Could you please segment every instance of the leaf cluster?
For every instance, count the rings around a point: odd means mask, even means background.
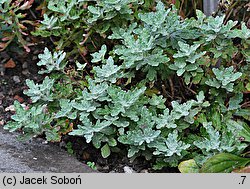
[[[58,46],[63,47],[72,47],[72,43],[66,40],[73,40],[75,44],[72,51],[67,53],[58,48],[52,52],[47,47],[39,57],[38,66],[45,68],[38,73],[48,75],[41,84],[36,84],[31,80],[26,81],[28,88],[24,93],[32,99],[33,104],[31,110],[24,110],[15,102],[16,114],[11,118],[15,120],[4,127],[12,131],[22,128],[29,128],[28,133],[45,133],[49,141],[58,141],[63,134],[68,134],[74,136],[82,136],[87,143],[92,143],[94,147],[101,149],[101,154],[106,158],[113,152],[124,151],[131,160],[143,155],[147,160],[156,163],[155,168],[161,168],[165,166],[177,167],[180,162],[188,159],[192,159],[191,163],[201,167],[207,159],[218,153],[231,153],[238,155],[245,150],[249,141],[249,110],[242,105],[247,104],[243,98],[249,82],[249,30],[243,22],[240,29],[235,29],[236,22],[230,21],[225,25],[222,17],[206,17],[201,11],[197,11],[197,18],[190,18],[182,19],[174,6],[167,9],[162,1],[158,1],[154,10],[144,9],[144,5],[135,0],[117,1],[108,0],[102,1],[67,0],[63,2],[59,1],[46,1],[47,12],[37,30],[35,35],[59,37]],[[69,63],[69,55],[73,52],[82,52],[83,59]],[[97,46],[93,45],[96,41],[91,40],[92,36],[102,34],[102,39]],[[236,55],[242,58],[240,64],[236,65],[234,59]],[[92,52],[82,51],[85,47],[90,50],[90,46],[96,48]],[[235,39],[241,39],[238,44],[234,45]],[[244,136],[244,142],[238,139]]]

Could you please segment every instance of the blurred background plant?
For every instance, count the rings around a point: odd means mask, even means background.
[[[230,0],[226,1],[221,0],[218,5],[218,9],[217,10],[214,14],[214,16],[219,15],[226,14],[224,22],[225,23],[229,20],[233,20],[241,22],[242,21],[244,21],[249,28],[250,26],[250,4],[249,0]]]
[[[31,8],[34,2],[34,0],[18,0],[14,1],[8,0],[1,0],[0,3],[0,51],[2,51],[6,49],[11,42],[16,42],[22,46],[26,51],[26,52],[30,52],[30,50],[29,46],[34,45],[31,41],[31,38],[28,39],[28,36],[31,37],[29,31],[30,27],[34,26],[36,22],[35,21],[36,17],[32,11]]]
[[[197,9],[204,11],[203,10],[203,0],[168,0],[168,5],[174,4],[179,11],[180,16],[183,18],[195,16],[196,13],[195,13]]]
[[[0,51],[4,51],[11,42],[21,45],[27,52],[31,52],[29,46],[35,45],[38,42],[35,36],[40,36],[44,38],[49,37],[50,42],[55,45],[57,50],[64,50],[67,46],[69,52],[69,46],[77,46],[68,55],[80,54],[84,60],[88,51],[92,52],[98,49],[98,42],[102,42],[105,37],[104,33],[110,26],[109,20],[97,23],[99,18],[94,18],[97,20],[88,21],[80,18],[86,17],[89,15],[87,7],[94,4],[90,1],[76,1],[78,0],[59,2],[61,1],[37,0],[0,0]],[[188,17],[196,16],[196,10],[198,9],[204,11],[212,8],[205,5],[214,6],[218,5],[218,9],[212,14],[215,16],[225,14],[224,24],[229,20],[245,21],[247,26],[250,27],[250,4],[248,0],[218,0],[218,3],[214,0],[209,0],[210,4],[207,4],[208,0],[204,1],[205,0],[168,0],[163,2],[169,7],[173,4],[179,11],[179,15],[184,19]],[[156,1],[154,0],[145,0],[143,4],[142,1],[131,1],[136,16],[140,12],[142,12],[155,9]],[[112,19],[116,24],[123,23],[122,20],[132,20],[137,18],[120,18],[118,15],[117,19]],[[97,35],[98,32],[100,36]]]

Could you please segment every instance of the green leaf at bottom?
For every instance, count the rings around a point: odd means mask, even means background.
[[[107,158],[110,154],[111,152],[108,144],[105,144],[101,149],[101,153],[103,158]]]
[[[235,169],[241,167],[245,167],[249,162],[250,164],[250,158],[243,158],[236,155],[231,154],[227,153],[220,153],[210,158],[205,162],[200,171],[200,172],[205,173],[229,173],[233,171]]]
[[[189,159],[191,160],[182,161],[178,166],[179,171],[182,173],[197,173],[199,172],[199,168],[194,159]]]

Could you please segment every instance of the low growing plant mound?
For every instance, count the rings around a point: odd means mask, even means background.
[[[39,54],[39,61],[36,65],[41,66],[40,74],[47,74],[42,83],[36,83],[27,79],[28,90],[23,92],[32,99],[33,103],[31,107],[24,109],[19,102],[15,102],[16,114],[12,116],[13,121],[9,122],[4,128],[13,131],[22,129],[27,137],[45,134],[47,141],[60,141],[63,135],[81,136],[89,143],[100,150],[103,157],[107,158],[112,153],[127,152],[127,156],[132,160],[143,155],[149,162],[153,162],[155,169],[160,169],[166,166],[171,167],[178,167],[183,172],[224,172],[232,171],[232,167],[246,166],[250,159],[238,157],[237,164],[230,167],[211,167],[211,158],[219,157],[221,161],[228,161],[228,157],[239,155],[245,152],[250,140],[249,122],[250,118],[249,100],[248,96],[250,89],[250,49],[250,31],[242,21],[240,29],[235,28],[237,22],[229,21],[224,25],[224,17],[206,17],[201,11],[197,10],[197,18],[182,19],[174,6],[168,8],[160,1],[154,6],[148,1],[131,0],[101,1],[68,0],[66,1],[44,1],[44,18],[33,33],[35,36],[52,37],[57,49],[45,48],[43,54]]]

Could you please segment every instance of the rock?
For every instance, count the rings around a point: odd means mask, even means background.
[[[22,67],[23,69],[27,69],[28,67],[28,63],[27,62],[23,62]]]
[[[20,76],[13,76],[13,81],[16,83],[20,83],[21,81],[19,77]]]
[[[48,141],[43,141],[42,144],[47,145],[48,143]]]
[[[38,59],[38,57],[37,56],[33,56],[32,59],[33,61]]]
[[[129,173],[127,174],[135,173],[135,172],[132,168],[128,166],[124,166],[123,171],[124,169],[124,173]]]
[[[80,162],[73,156],[69,155],[66,151],[62,150],[59,146],[51,144],[45,145],[41,144],[41,141],[37,141],[36,138],[29,142],[28,141],[24,142],[18,141],[17,138],[19,134],[17,133],[11,133],[4,131],[2,127],[0,127],[0,173],[84,173],[99,172],[93,170],[86,165]]]
[[[4,120],[0,120],[0,126],[3,126],[4,124]]]
[[[147,169],[144,169],[139,172],[141,173],[149,173]]]
[[[40,54],[41,53],[40,50],[36,50],[32,53],[35,54]]]
[[[25,75],[29,75],[31,73],[27,70],[29,69],[26,69],[22,71],[22,74]]]
[[[14,105],[11,105],[7,107],[6,106],[5,111],[8,111],[15,112],[15,108]]]

